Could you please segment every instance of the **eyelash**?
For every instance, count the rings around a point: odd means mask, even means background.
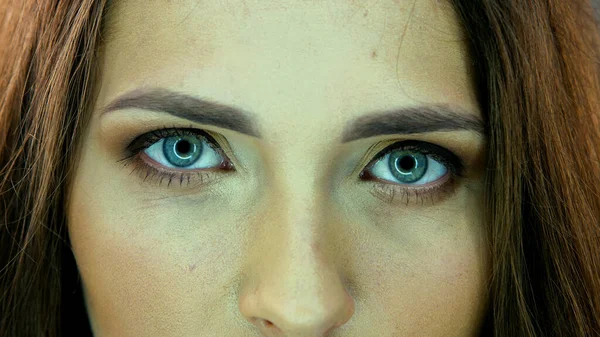
[[[405,140],[396,142],[377,153],[360,173],[359,177],[363,180],[372,182],[372,188],[371,193],[375,196],[389,204],[403,204],[408,205],[413,202],[421,205],[434,204],[453,194],[456,190],[457,182],[465,176],[465,166],[462,159],[448,150],[440,146],[427,142],[415,140]],[[417,185],[399,184],[375,177],[370,171],[373,166],[384,157],[396,150],[412,150],[431,157],[442,164],[448,169],[445,178],[440,178],[433,183],[429,183],[424,185]]]
[[[229,159],[230,153],[223,149],[214,138],[204,131],[193,128],[178,128],[174,127],[170,128],[165,127],[161,129],[148,132],[137,137],[126,148],[127,156],[119,161],[126,166],[132,165],[133,169],[130,174],[137,173],[145,183],[148,179],[157,181],[159,186],[166,181],[168,187],[174,182],[179,182],[180,186],[193,184],[196,185],[204,185],[215,182],[222,176],[223,172],[235,171],[233,164]],[[162,139],[175,136],[194,136],[204,141],[215,151],[224,158],[221,164],[216,168],[196,170],[176,170],[169,168],[161,168],[149,163],[150,158],[145,160],[143,151],[149,147]]]
[[[358,177],[362,180],[372,182],[371,194],[390,204],[403,203],[408,206],[412,201],[422,205],[429,203],[434,204],[455,192],[457,181],[464,176],[465,165],[461,159],[450,151],[440,146],[428,142],[413,140],[404,140],[395,143],[378,152],[362,170]],[[130,174],[137,173],[143,181],[154,180],[160,185],[166,181],[169,187],[174,182],[181,186],[185,184],[204,185],[218,181],[222,177],[224,172],[236,171],[229,158],[232,154],[222,148],[215,139],[203,130],[192,128],[165,127],[141,135],[134,139],[126,148],[127,156],[119,161],[126,166],[132,165],[133,169]],[[194,170],[174,170],[170,168],[161,168],[148,162],[150,158],[144,159],[144,150],[162,139],[175,136],[194,136],[205,142],[224,159],[217,168]],[[437,179],[442,182],[424,184],[427,187],[410,187],[418,185],[399,184],[375,177],[369,170],[384,157],[395,150],[412,150],[431,157],[442,164],[447,168],[446,178]]]

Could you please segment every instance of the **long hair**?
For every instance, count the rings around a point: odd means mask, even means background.
[[[489,126],[489,152],[486,199],[491,227],[493,325],[496,336],[600,336],[600,130],[599,39],[590,4],[583,1],[497,1],[493,0],[467,1],[454,0],[454,4],[464,24],[467,36],[471,43],[471,52],[477,75],[480,103],[487,113]]]
[[[483,334],[501,337],[549,336],[572,337],[600,336],[600,41],[590,4],[584,0],[450,0],[463,24],[465,38],[470,47],[480,106],[487,121],[488,147],[485,199],[491,261],[490,304]],[[68,331],[79,336],[90,335],[89,326],[77,331],[73,322],[87,320],[66,227],[65,202],[72,171],[77,161],[77,145],[90,113],[87,109],[92,98],[96,51],[102,40],[102,24],[105,0],[58,1],[4,0],[0,2],[0,186],[0,336],[59,336]]]

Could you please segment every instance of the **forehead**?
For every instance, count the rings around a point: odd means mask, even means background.
[[[306,53],[311,50],[323,53],[336,48],[340,53],[359,48],[371,51],[370,55],[391,62],[396,62],[400,45],[414,51],[412,44],[418,42],[422,50],[430,53],[439,50],[445,53],[456,53],[461,31],[451,6],[448,2],[440,0],[384,0],[367,2],[346,0],[318,1],[281,0],[274,1],[258,0],[210,0],[206,1],[166,0],[126,0],[113,2],[108,8],[105,26],[109,41],[124,44],[137,49],[149,49],[181,55],[181,49],[201,53],[196,55],[203,65],[207,65],[218,50],[233,44],[244,44],[248,53],[268,44],[279,44],[282,50]],[[262,56],[275,53],[274,49]],[[385,55],[387,51],[393,51],[392,55]]]
[[[190,92],[191,88],[203,96],[244,107],[252,111],[270,111],[265,105],[272,101],[282,111],[293,113],[324,110],[354,112],[382,109],[424,101],[439,104],[459,105],[466,111],[478,111],[468,68],[467,52],[460,25],[449,3],[441,0],[322,1],[262,0],[211,1],[129,0],[113,2],[108,9],[104,35],[102,81],[100,101],[107,101],[125,92],[141,86],[158,85]]]
[[[449,29],[455,34],[456,22],[452,6],[448,0],[390,0],[368,1],[344,0],[314,1],[290,0],[123,0],[108,3],[106,17],[110,26],[119,25],[121,29],[127,30],[127,26],[134,26],[140,33],[144,28],[148,34],[159,26],[175,24],[192,25],[197,27],[214,28],[210,31],[222,30],[231,24],[230,19],[236,22],[234,26],[246,26],[256,22],[280,25],[298,23],[307,24],[320,22],[327,25],[336,24],[345,28],[364,26],[378,32],[381,27],[379,20],[385,18],[385,25],[405,24],[410,17],[440,29]]]

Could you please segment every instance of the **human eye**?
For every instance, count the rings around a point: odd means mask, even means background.
[[[423,205],[429,202],[434,203],[453,193],[458,179],[464,176],[464,167],[463,160],[446,148],[427,142],[415,140],[407,140],[394,143],[379,152],[360,174],[360,179],[367,181],[375,181],[372,193],[390,203],[401,202],[407,205],[412,202],[417,202]]]
[[[203,184],[216,178],[223,172],[234,170],[234,166],[223,149],[213,137],[203,130],[191,128],[164,128],[142,134],[133,140],[127,147],[127,157],[121,160],[127,165],[134,165],[132,173],[137,172],[144,182],[155,180],[159,185],[166,182],[168,187],[175,183],[181,185],[195,183]]]

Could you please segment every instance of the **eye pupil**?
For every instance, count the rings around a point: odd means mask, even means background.
[[[405,156],[399,159],[399,168],[405,171],[409,171],[416,167],[416,163],[414,157],[410,156]]]
[[[192,147],[192,146],[188,141],[184,140],[181,140],[177,142],[175,146],[175,149],[178,154],[183,154],[182,158],[183,157],[187,157]]]

